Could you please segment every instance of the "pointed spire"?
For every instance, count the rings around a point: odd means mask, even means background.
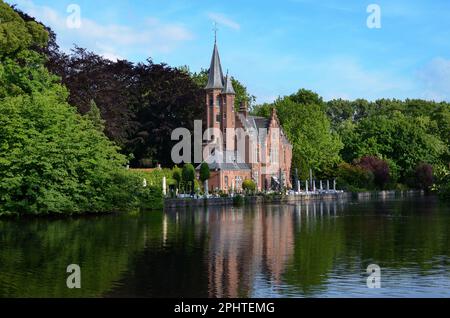
[[[222,93],[227,94],[236,94],[232,84],[231,76],[228,75],[228,70],[227,73],[225,80],[225,85],[223,90]]]
[[[207,87],[206,85],[205,89],[223,89],[224,85],[223,71],[222,70],[217,44],[215,43],[209,71]]]

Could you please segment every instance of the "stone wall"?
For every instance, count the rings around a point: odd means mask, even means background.
[[[361,201],[379,198],[383,198],[406,197],[411,196],[424,195],[424,191],[409,190],[411,191],[387,191],[371,192],[353,193],[343,192],[323,194],[314,193],[286,196],[277,195],[255,196],[248,196],[244,199],[246,204],[255,204],[288,203],[316,200],[316,201],[341,200],[356,200]],[[212,198],[206,199],[202,198],[198,199],[187,198],[181,199],[165,199],[165,208],[170,209],[184,207],[220,206],[233,205],[233,198],[229,197],[223,198]]]

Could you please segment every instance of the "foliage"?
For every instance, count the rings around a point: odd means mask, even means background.
[[[242,186],[243,190],[247,193],[254,193],[256,190],[256,185],[254,181],[250,179],[245,179],[243,182]]]
[[[436,186],[434,190],[437,190],[438,193],[441,198],[445,200],[450,201],[450,172],[449,167],[445,166],[439,166],[437,170],[434,174],[435,174],[435,178]]]
[[[338,165],[337,174],[337,183],[338,187],[344,190],[356,192],[360,191],[371,190],[373,187],[374,176],[372,172],[361,167],[356,165],[352,165],[347,163],[342,163]]]
[[[210,178],[210,170],[209,165],[205,162],[203,162],[200,167],[199,178],[202,182],[204,182]]]
[[[171,134],[174,128],[183,127],[193,131],[194,119],[203,118],[204,106],[203,90],[199,88],[190,76],[179,70],[163,64],[156,64],[150,59],[143,63],[134,64],[126,60],[112,61],[81,48],[76,47],[70,55],[59,53],[52,56],[47,64],[50,70],[61,77],[63,84],[67,86],[70,92],[69,102],[77,107],[80,113],[84,114],[89,111],[91,100],[95,100],[106,123],[105,134],[121,146],[124,153],[134,153],[135,159],[130,163],[135,167],[152,167],[159,163],[164,166],[174,165],[171,159],[171,150],[176,141],[171,141]]]
[[[344,143],[344,147],[341,153],[344,160],[350,162],[363,156],[374,156],[391,159],[398,166],[399,170],[400,178],[405,179],[408,173],[414,170],[417,164],[421,162],[427,162],[433,164],[437,164],[441,162],[441,158],[448,152],[448,146],[437,136],[429,132],[433,123],[426,117],[416,117],[410,118],[396,110],[392,115],[376,115],[365,118],[356,123],[345,122],[340,128],[339,133]]]
[[[95,127],[98,131],[103,132],[105,128],[105,121],[101,118],[101,113],[95,102],[92,100],[90,103],[90,109],[86,114],[85,116],[93,123]]]
[[[1,24],[0,40],[2,48],[0,55],[0,151],[0,214],[38,214],[61,213],[106,212],[140,206],[145,200],[154,197],[152,190],[140,190],[142,180],[128,175],[125,171],[126,157],[118,153],[118,149],[98,128],[89,116],[81,116],[75,109],[67,103],[67,90],[57,82],[57,78],[49,73],[43,65],[44,58],[34,48],[45,46],[46,32],[44,28],[33,22],[26,22],[12,9],[1,1]]]
[[[172,178],[176,181],[176,185],[178,189],[182,180],[182,169],[175,165],[172,170]]]
[[[307,178],[309,169],[313,169],[316,173],[318,177],[327,177],[327,173],[340,161],[339,152],[342,148],[342,144],[339,138],[335,133],[331,132],[330,123],[324,111],[321,104],[301,104],[295,101],[315,101],[315,97],[308,92],[301,91],[291,97],[286,97],[278,99],[272,106],[276,108],[279,119],[283,129],[293,146],[293,158],[292,167],[298,167],[301,178]],[[301,94],[305,94],[304,98]]]
[[[236,206],[242,206],[244,203],[244,197],[242,195],[238,194],[236,194],[233,198],[233,205]]]
[[[183,182],[189,187],[187,188],[191,190],[192,193],[194,191],[195,171],[195,169],[193,165],[189,163],[190,164],[185,164],[182,171],[182,178]]]
[[[357,161],[357,166],[358,166],[372,173],[374,178],[374,183],[377,188],[383,190],[388,183],[390,179],[390,171],[388,162],[373,156],[365,156]]]
[[[433,184],[433,167],[430,165],[426,163],[420,163],[415,169],[415,185],[414,183],[415,188],[425,190],[430,190]]]

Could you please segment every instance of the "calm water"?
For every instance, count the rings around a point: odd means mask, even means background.
[[[0,297],[262,297],[366,297],[381,296],[450,297],[450,207],[431,198],[406,198],[364,202],[331,202],[258,206],[238,208],[215,208],[164,212],[152,212],[61,220],[0,220]],[[81,267],[81,290],[71,290],[66,287],[66,266],[78,263]],[[381,289],[368,289],[366,269],[369,264],[378,264],[381,268]]]

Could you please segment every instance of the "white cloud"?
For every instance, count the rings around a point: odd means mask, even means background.
[[[432,99],[438,101],[446,100],[450,100],[450,60],[439,57],[432,60],[422,68],[417,73],[419,79],[424,86],[423,98]]]
[[[210,12],[209,14],[208,12],[208,18],[221,25],[223,25],[230,28],[234,30],[240,30],[240,24],[233,20],[229,18],[224,15],[223,14]]]
[[[36,5],[32,0],[15,0],[19,8],[43,23],[51,27],[56,33],[58,37],[58,42],[64,48],[69,48],[76,44],[79,46],[87,48],[112,59],[123,58],[116,52],[123,52],[122,54],[129,52],[138,52],[138,54],[149,56],[155,53],[163,53],[170,52],[180,44],[185,41],[191,40],[193,36],[189,30],[182,25],[174,23],[166,23],[154,18],[150,18],[140,27],[132,27],[114,23],[102,24],[83,16],[83,8],[81,7],[81,28],[68,28],[66,24],[66,19],[69,14],[65,12],[59,12],[47,6]],[[104,47],[108,47],[110,49],[104,52]]]

